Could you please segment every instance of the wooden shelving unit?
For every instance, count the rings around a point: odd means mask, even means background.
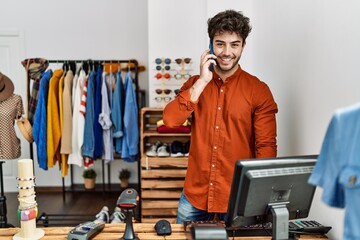
[[[184,143],[190,139],[190,134],[168,133],[158,133],[156,130],[158,121],[162,119],[162,115],[163,109],[159,108],[141,108],[141,132],[140,136],[141,166],[141,187],[142,207],[141,211],[142,215],[141,220],[144,223],[154,223],[160,219],[166,219],[175,224],[179,198],[183,188],[187,168],[188,158],[186,157],[148,157],[145,153],[150,146],[158,141],[162,143],[166,143],[170,146],[172,142],[176,140]]]

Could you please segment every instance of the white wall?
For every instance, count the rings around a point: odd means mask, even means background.
[[[360,3],[356,1],[325,1],[321,0],[293,1],[275,0],[271,1],[254,1],[254,10],[256,16],[254,26],[258,28],[257,35],[254,40],[256,45],[254,55],[256,66],[254,70],[262,78],[269,82],[279,106],[278,123],[278,135],[279,155],[318,154],[320,150],[322,141],[331,116],[335,109],[350,105],[360,100],[359,90],[360,86],[359,76],[360,48],[358,44],[360,40]],[[329,236],[335,239],[341,239],[343,230],[343,211],[327,207],[320,199],[322,190],[317,188],[310,217],[324,223],[334,227]]]
[[[198,1],[184,0],[180,1],[172,0],[168,1],[160,0],[152,0],[148,2],[148,23],[149,57],[148,61],[149,71],[148,81],[149,79],[149,107],[163,107],[167,104],[163,101],[159,103],[154,100],[157,95],[154,90],[158,88],[162,89],[166,88],[174,90],[180,88],[183,82],[172,77],[169,81],[164,79],[159,80],[154,77],[158,72],[155,68],[155,58],[168,58],[172,59],[171,70],[168,72],[173,75],[179,72],[179,66],[175,63],[174,59],[179,58],[191,58],[193,63],[185,68],[190,69],[190,74],[199,74],[199,62],[201,53],[204,51],[204,44],[207,38],[206,35],[207,30],[206,27],[206,1]],[[173,98],[175,95],[173,91],[169,96]]]

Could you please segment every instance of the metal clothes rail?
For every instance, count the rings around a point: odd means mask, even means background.
[[[82,64],[86,63],[94,69],[96,65],[107,63],[114,63],[112,64],[121,63],[127,63],[132,65],[128,66],[128,70],[134,72],[134,77],[133,79],[135,87],[136,97],[138,108],[139,110],[145,104],[144,101],[145,100],[142,96],[141,103],[139,101],[139,96],[144,94],[144,92],[140,90],[139,83],[139,66],[138,61],[134,59],[120,60],[116,59],[98,60],[91,59],[79,60],[70,59],[66,60],[47,60],[49,64],[54,63],[58,63],[69,64],[70,67],[72,62],[76,64],[82,63]],[[102,161],[102,177],[103,177],[102,185],[103,195],[105,192],[105,178],[104,161]],[[137,168],[138,172],[138,184],[140,190],[140,182],[141,178],[140,175],[141,165],[139,160]],[[65,181],[63,176],[62,181],[63,199],[65,202],[65,193],[66,192],[65,185]],[[73,186],[73,170],[71,165],[70,170],[71,186]],[[30,143],[30,156],[33,160],[33,143]],[[108,180],[110,185],[110,168],[108,165]],[[27,90],[27,96],[30,96],[30,87]],[[25,73],[28,74],[30,73]]]

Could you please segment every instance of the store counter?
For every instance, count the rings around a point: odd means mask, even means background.
[[[188,239],[181,224],[172,224],[172,234],[168,236],[157,236],[157,235],[154,229],[154,224],[138,223],[134,223],[134,230],[140,240],[162,240],[166,239],[173,240],[183,240]],[[95,240],[111,240],[120,239],[123,235],[125,228],[125,224],[106,224],[105,228],[97,236],[92,239]],[[46,227],[41,229],[45,230],[45,235],[42,239],[46,240],[47,239],[57,240],[60,239],[67,239],[67,233],[74,227]],[[20,228],[0,228],[0,240],[10,240],[16,233],[20,231]],[[247,240],[253,239],[258,240],[270,240],[272,237],[255,237],[244,237],[228,238],[238,240],[242,239]],[[302,236],[298,239],[309,240],[313,240],[326,239],[326,236]]]

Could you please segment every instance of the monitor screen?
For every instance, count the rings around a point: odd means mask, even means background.
[[[286,219],[286,230],[289,219],[306,218],[309,213],[313,197],[315,191],[315,187],[307,183],[316,162],[317,155],[310,156],[288,157],[265,159],[254,159],[240,160],[236,162],[231,189],[229,201],[227,218],[225,223],[228,228],[233,228],[255,224],[273,222],[273,232],[274,230],[274,219],[280,216],[285,210],[285,215],[281,217]],[[280,211],[276,210],[280,207]]]

